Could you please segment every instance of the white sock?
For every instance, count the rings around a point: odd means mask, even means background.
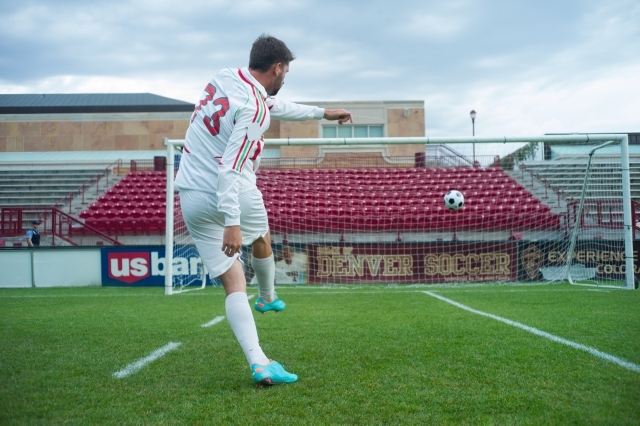
[[[254,364],[266,365],[270,362],[263,352],[260,346],[256,327],[252,312],[248,300],[247,294],[243,292],[234,292],[226,297],[225,304],[226,312],[228,321],[243,351],[250,366]]]
[[[268,257],[263,259],[252,257],[251,264],[255,273],[258,282],[259,292],[259,296],[268,303],[272,302],[275,298],[275,266],[273,254]]]

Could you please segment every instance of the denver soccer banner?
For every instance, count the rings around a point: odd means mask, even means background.
[[[434,243],[362,245],[307,245],[308,261],[308,283],[363,283],[367,282],[428,283],[506,281],[516,279],[518,268],[518,248],[515,242],[488,243],[482,245],[480,251],[478,245],[459,243]]]

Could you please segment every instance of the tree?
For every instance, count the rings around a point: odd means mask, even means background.
[[[510,154],[509,154],[501,159],[501,167],[506,170],[512,169],[514,164],[518,161],[534,160],[537,151],[540,143],[536,141],[532,141]]]

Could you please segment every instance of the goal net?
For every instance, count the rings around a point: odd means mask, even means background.
[[[393,157],[348,154],[326,155],[313,158],[262,158],[257,181],[267,209],[276,265],[276,284],[349,284],[372,283],[395,284],[526,283],[556,282],[634,288],[630,169],[626,135],[571,135],[507,138],[378,138],[266,140],[266,149],[277,149],[279,145],[382,145],[416,143],[426,148],[414,157]],[[167,207],[167,252],[183,259],[182,250],[196,250],[181,219],[178,196],[172,213]],[[202,289],[207,279],[187,283],[176,262],[167,277],[167,294],[190,284]],[[444,194],[453,189],[464,195],[464,205],[456,211],[445,206]],[[470,156],[459,153],[472,144],[483,144],[491,156]],[[248,284],[253,282],[250,247],[245,247],[242,254]],[[183,141],[166,141],[170,157]],[[174,200],[173,186],[167,178],[168,199]],[[173,165],[167,177],[175,175]]]

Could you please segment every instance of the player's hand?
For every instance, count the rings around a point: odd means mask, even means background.
[[[340,125],[348,121],[353,123],[352,115],[351,112],[343,109],[325,109],[325,112],[323,118],[327,120],[331,120],[333,121],[337,120]]]
[[[242,242],[242,238],[240,228],[239,226],[228,226],[224,228],[223,236],[222,251],[229,257],[233,257],[237,253],[241,253]]]

